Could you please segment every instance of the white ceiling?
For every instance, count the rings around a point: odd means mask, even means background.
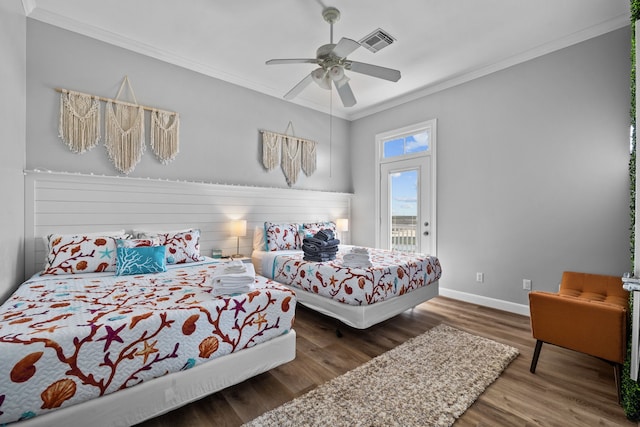
[[[629,24],[629,0],[329,0],[23,0],[26,16],[126,48],[276,97],[281,97],[317,66],[311,64],[265,65],[266,60],[274,58],[314,58],[317,47],[329,42],[330,25],[321,18],[324,6],[337,6],[342,16],[334,26],[334,43],[342,37],[358,40],[379,27],[396,37],[396,42],[375,54],[362,47],[349,55],[349,59],[401,70],[402,78],[395,83],[356,73],[349,73],[357,105],[345,109],[334,92],[331,102],[329,92],[311,84],[292,102],[326,112],[348,119],[356,119],[392,106],[495,71],[622,27]]]

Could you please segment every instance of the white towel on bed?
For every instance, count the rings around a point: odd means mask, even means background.
[[[368,250],[365,248],[359,248],[357,247],[352,249],[349,253],[346,253],[343,257],[343,266],[353,268],[367,268],[372,266]]]
[[[246,263],[236,260],[224,264],[214,272],[212,282],[213,290],[213,294],[217,296],[235,293],[249,292],[254,289],[255,275],[255,271],[253,265],[249,263]]]

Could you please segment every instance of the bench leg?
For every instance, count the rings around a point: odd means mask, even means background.
[[[533,356],[532,362],[530,367],[530,371],[531,373],[535,373],[536,368],[540,352],[542,347],[543,341],[539,340],[537,340]]]

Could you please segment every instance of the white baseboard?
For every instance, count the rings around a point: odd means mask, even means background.
[[[440,285],[439,294],[446,297],[480,305],[505,311],[530,317],[529,305],[518,304],[506,301],[458,291],[444,288]]]

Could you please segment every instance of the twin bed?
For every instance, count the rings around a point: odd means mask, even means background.
[[[134,240],[122,230],[95,234],[53,235],[47,236],[47,261],[44,270],[23,283],[0,308],[0,425],[31,426],[132,425],[161,414],[292,360],[295,356],[294,308],[298,302],[356,328],[367,328],[437,295],[441,269],[437,257],[369,249],[372,266],[364,269],[344,266],[342,257],[350,247],[342,246],[335,260],[322,263],[304,261],[300,248],[303,237],[324,227],[335,227],[332,223],[266,224],[262,233],[256,232],[252,257],[257,274],[252,292],[213,297],[212,279],[222,263],[199,255],[199,230],[137,233]]]

